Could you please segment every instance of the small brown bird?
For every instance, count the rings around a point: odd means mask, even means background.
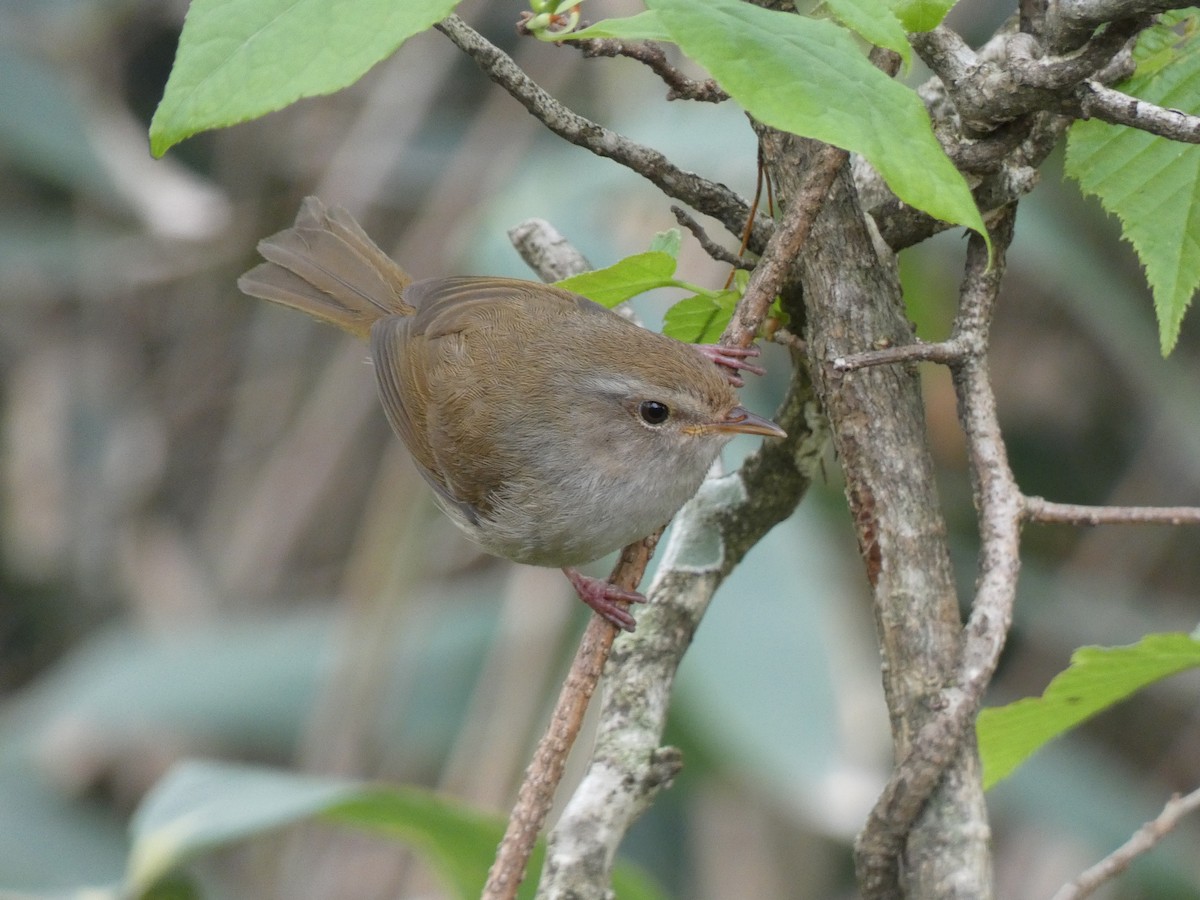
[[[266,261],[242,276],[237,285],[247,294],[292,307],[370,341],[380,395],[387,418],[433,489],[436,501],[456,525],[488,552],[522,563],[563,568],[582,600],[614,625],[632,631],[635,621],[623,604],[645,599],[574,569],[659,529],[694,494],[723,445],[737,432],[783,438],[781,428],[741,407],[732,385],[738,368],[761,372],[744,360],[756,351],[689,345],[641,328],[590,300],[542,283],[491,277],[449,277],[414,281],[373,242],[347,212],[308,197],[293,226],[258,243]]]

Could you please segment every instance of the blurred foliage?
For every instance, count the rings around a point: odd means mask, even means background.
[[[550,138],[437,35],[420,35],[350,90],[188,141],[155,162],[144,138],[183,20],[181,0],[0,1],[0,479],[0,890],[47,891],[119,883],[126,868],[129,814],[174,763],[188,756],[261,763],[310,774],[435,787],[482,811],[505,812],[584,619],[559,575],[483,559],[437,516],[378,410],[364,350],[331,331],[238,295],[233,281],[253,260],[254,241],[288,223],[305,193],[345,205],[414,273],[524,274],[504,231],[531,215],[550,219],[600,267],[636,251],[673,224],[667,203],[637,177]],[[885,778],[890,746],[867,593],[832,458],[827,481],[747,559],[718,597],[683,666],[670,739],[684,748],[688,768],[626,842],[621,854],[647,867],[673,897],[852,897],[848,844]],[[1066,502],[1200,503],[1200,343],[1194,322],[1185,320],[1175,355],[1162,361],[1146,282],[1111,220],[1061,177],[1056,160],[1021,209],[991,360],[1013,465],[1024,489]],[[1038,755],[991,794],[1000,897],[1042,897],[1124,839],[1173,792],[1200,784],[1197,678],[1188,674],[1141,693]],[[991,701],[1038,694],[1081,644],[1129,644],[1152,632],[1195,628],[1200,566],[1193,532],[1169,528],[1083,530],[1030,526],[1014,634]],[[476,2],[462,12],[568,103],[749,196],[754,178],[754,139],[736,109],[661,103],[662,87],[631,61],[583,61],[573,49],[515,40],[509,6]],[[438,884],[420,862],[375,838],[309,824],[195,860],[175,888],[214,897],[360,898],[430,896]],[[976,546],[970,492],[948,376],[930,367],[925,383],[931,442],[965,592],[972,585]],[[923,337],[944,336],[961,267],[962,236],[948,234],[903,254],[906,293]],[[1114,887],[1112,898],[1200,897],[1196,823],[1189,822]],[[768,377],[747,388],[753,408],[770,408],[784,387],[786,356],[767,347]],[[715,290],[727,275],[685,239],[678,275]],[[1008,9],[954,10],[951,23],[968,33],[992,27]],[[651,323],[676,296],[668,291],[641,306]],[[595,0],[594,18],[633,10]]]
[[[433,792],[412,787],[381,786],[347,779],[318,778],[258,767],[190,761],[179,765],[151,791],[132,822],[133,845],[124,885],[114,898],[147,896],[161,892],[160,886],[171,883],[171,873],[189,860],[230,842],[249,839],[310,816],[392,837],[419,847],[456,897],[471,900],[482,892],[496,848],[504,833],[504,817],[482,815]],[[659,895],[645,879],[626,866],[617,867],[612,884],[618,895],[629,900],[658,900]],[[536,879],[524,883],[518,897],[528,900],[535,895]],[[536,871],[541,865],[545,843],[539,843],[530,865]]]

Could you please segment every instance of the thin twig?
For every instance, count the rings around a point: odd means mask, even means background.
[[[952,340],[937,342],[921,342],[879,348],[835,358],[831,362],[834,369],[840,372],[848,372],[879,365],[927,361],[950,365],[960,363],[967,352],[960,342]]]
[[[611,159],[641,175],[667,194],[720,221],[732,234],[739,235],[748,218],[749,207],[745,201],[725,186],[679,168],[659,151],[637,143],[570,110],[533,81],[511,58],[456,16],[452,15],[434,26],[472,58],[485,74],[510,94],[551,131],[568,141],[603,157]],[[757,250],[765,246],[772,229],[771,222],[760,220],[755,223],[753,247]]]
[[[517,894],[538,836],[550,809],[570,751],[578,734],[584,714],[601,676],[616,634],[616,628],[598,615],[590,620],[558,699],[549,727],[537,747],[525,775],[480,900],[512,900]],[[624,590],[636,590],[660,536],[659,532],[624,549],[609,579],[611,583]]]
[[[662,47],[653,41],[626,42],[616,39],[599,38],[563,42],[580,47],[585,57],[612,57],[623,56],[640,62],[657,75],[669,88],[667,100],[683,99],[704,102],[719,103],[729,99],[729,95],[720,88],[712,78],[701,81],[690,79],[670,63]]]
[[[1177,794],[1170,799],[1156,818],[1146,823],[1124,844],[1056,892],[1052,900],[1081,900],[1089,896],[1103,884],[1120,874],[1139,856],[1154,848],[1163,838],[1175,828],[1183,816],[1200,809],[1200,788],[1182,797]]]
[[[756,218],[760,203],[764,181],[767,185],[770,196],[770,179],[766,171],[763,156],[763,150],[761,142],[757,149],[756,158],[756,183],[748,217],[741,236],[741,241],[737,253],[739,258],[745,255],[751,236],[751,227]],[[768,215],[773,221],[774,215],[769,196],[768,203]],[[733,275],[732,271],[725,285],[725,289],[729,288],[732,282]]]
[[[1095,506],[1052,502],[1036,496],[1025,496],[1023,504],[1023,518],[1027,521],[1045,524],[1063,524],[1079,526],[1138,524],[1171,525],[1200,525],[1200,507],[1106,506]]]
[[[822,150],[791,201],[783,218],[775,230],[721,339],[722,344],[747,348],[756,338],[772,302],[810,232],[815,219],[838,171],[848,158],[848,152],[828,144]]]
[[[704,251],[713,259],[736,268],[746,270],[752,270],[755,264],[740,257],[711,239],[703,228],[695,219],[679,206],[672,205],[670,208],[678,223],[692,233]]]

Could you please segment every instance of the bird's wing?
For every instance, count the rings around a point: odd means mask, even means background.
[[[478,510],[476,504],[481,498],[463,490],[448,474],[431,440],[429,411],[436,405],[436,376],[431,384],[428,362],[430,348],[423,339],[411,340],[409,333],[410,317],[390,316],[376,322],[370,332],[371,347],[379,394],[385,414],[394,431],[404,442],[422,475],[435,491],[440,505],[452,516],[469,525],[478,525]]]
[[[572,347],[572,333],[578,333],[579,311],[610,319],[611,313],[582,297],[544,285],[513,279],[454,277],[418,281],[404,288],[404,302],[415,309],[414,315],[382,318],[372,329],[371,340],[380,394],[388,419],[443,500],[470,508],[469,517],[487,517],[510,480],[529,477],[530,455],[546,448],[535,447],[548,417],[569,415],[571,410],[538,408],[532,398],[547,396],[545,358],[554,352],[569,366],[578,352],[560,353],[562,346]],[[500,395],[523,399],[524,403],[502,402]]]

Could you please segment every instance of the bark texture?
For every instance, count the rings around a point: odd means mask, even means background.
[[[877,347],[911,344],[916,337],[904,311],[895,258],[876,236],[860,206],[848,164],[838,173],[795,268],[803,296],[805,331],[814,384],[827,415],[846,482],[846,494],[874,598],[874,607],[883,660],[883,682],[890,712],[896,759],[907,757],[916,734],[938,711],[944,686],[953,679],[962,654],[962,626],[925,429],[924,411],[915,367],[890,366],[845,373],[833,366],[836,358]],[[973,742],[963,744],[911,833],[893,838],[904,843],[902,854],[860,854],[860,885],[870,897],[873,883],[902,886],[905,895],[915,897],[990,898],[991,874],[986,813]],[[786,197],[821,145],[762,128],[760,138],[769,169]],[[900,871],[875,871],[881,859]]]

